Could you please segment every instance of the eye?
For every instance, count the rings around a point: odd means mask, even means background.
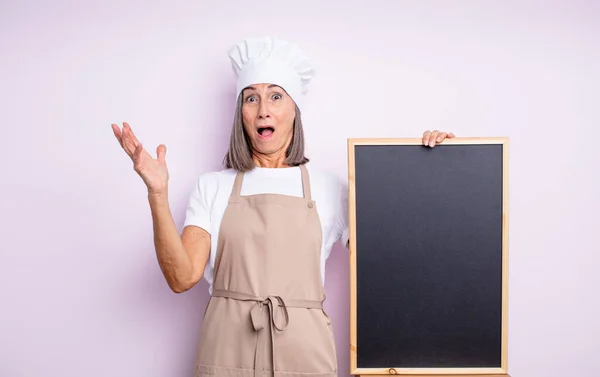
[[[248,96],[245,101],[246,102],[254,102],[256,101],[256,97],[253,95],[249,96]]]
[[[274,93],[272,97],[275,101],[276,100],[282,99],[283,96],[281,94],[277,93],[276,93],[275,94]]]

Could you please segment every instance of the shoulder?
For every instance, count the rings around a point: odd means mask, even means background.
[[[341,236],[345,226],[347,215],[347,210],[348,190],[347,179],[342,179],[342,177],[329,170],[324,170],[320,168],[307,164],[307,169],[310,175],[311,185],[314,189],[314,198],[317,202],[319,207],[319,214],[323,222],[328,229],[334,230],[336,239]]]
[[[332,170],[324,169],[315,165],[311,165],[311,163],[309,163],[304,166],[306,166],[311,178],[317,180],[321,183],[328,185],[337,186],[343,185],[344,183],[340,176],[334,173]]]
[[[233,169],[225,169],[223,170],[215,171],[211,171],[200,174],[197,179],[197,183],[200,185],[209,185],[209,186],[222,184],[223,182],[234,181],[236,173]]]
[[[337,196],[347,190],[347,184],[340,176],[336,175],[333,171],[325,169],[309,164],[306,164],[312,186],[314,186],[324,194],[330,196]]]
[[[195,188],[195,192],[203,197],[207,201],[209,202],[215,199],[219,192],[223,190],[231,190],[231,188],[235,179],[236,172],[231,169],[227,169],[223,170],[206,172],[199,175],[196,180]]]

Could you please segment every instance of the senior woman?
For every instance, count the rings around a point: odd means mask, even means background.
[[[229,56],[237,77],[237,105],[224,170],[202,174],[191,195],[181,236],[175,225],[168,202],[168,172],[165,159],[166,147],[159,145],[156,160],[141,145],[127,123],[112,126],[116,138],[133,161],[135,170],[146,184],[153,222],[155,248],[160,267],[171,289],[179,293],[190,289],[204,276],[209,285],[210,299],[203,317],[194,372],[196,376],[250,377],[267,375],[324,377],[337,376],[336,352],[330,319],[323,309],[325,262],[334,244],[341,240],[345,246],[348,240],[347,186],[328,173],[310,165],[304,153],[304,139],[301,116],[302,99],[315,71],[299,46],[271,37],[247,39],[230,48]],[[423,145],[431,147],[454,135],[436,131],[423,134]]]

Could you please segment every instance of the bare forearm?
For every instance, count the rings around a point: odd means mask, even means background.
[[[193,265],[186,251],[174,221],[172,215],[168,201],[168,193],[157,195],[149,193],[148,198],[151,210],[152,216],[154,235],[154,243],[157,256],[160,267],[171,289],[176,292],[181,292],[188,289],[193,279]]]

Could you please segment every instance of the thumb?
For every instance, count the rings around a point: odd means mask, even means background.
[[[166,152],[166,146],[162,144],[160,144],[157,148],[157,159],[162,162],[165,162]]]

